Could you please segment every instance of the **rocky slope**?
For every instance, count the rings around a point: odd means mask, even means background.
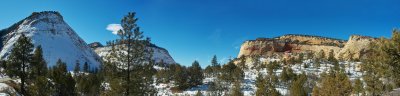
[[[151,44],[151,45],[147,47],[150,48],[153,50],[153,55],[152,60],[156,61],[157,63],[159,62],[163,62],[167,64],[172,64],[176,63],[173,58],[172,58],[167,50],[161,47],[156,46],[155,44]],[[98,55],[104,59],[104,57],[108,55],[111,51],[111,46],[104,46],[97,42],[96,42],[89,44]]]
[[[42,45],[44,58],[49,66],[55,65],[58,59],[60,59],[68,64],[68,69],[72,69],[75,63],[79,62],[83,65],[84,62],[88,62],[92,67],[98,66],[100,63],[100,59],[98,55],[88,46],[86,42],[77,35],[74,31],[64,20],[60,13],[51,11],[47,11],[43,12],[35,12],[31,15],[8,28],[4,29],[0,31],[0,37],[2,42],[0,42],[1,48],[0,56],[2,59],[6,59],[13,47],[13,45],[19,37],[23,34],[32,39],[32,43],[36,46]]]
[[[337,39],[325,37],[316,36],[302,35],[296,35],[290,34],[282,36],[273,38],[260,38],[253,40],[245,41],[241,46],[240,53],[239,51],[238,58],[245,56],[253,56],[260,55],[266,57],[276,56],[280,57],[287,57],[297,53],[305,53],[310,52],[317,53],[323,50],[328,56],[329,50],[333,50],[336,58],[350,59],[352,55],[354,60],[359,58],[368,51],[368,45],[373,42],[377,39],[371,37],[355,35],[351,36],[348,41]]]

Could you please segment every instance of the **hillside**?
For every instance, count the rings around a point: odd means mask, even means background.
[[[68,64],[68,69],[72,69],[74,64],[77,62],[83,63],[87,62],[90,66],[95,67],[99,65],[101,60],[97,54],[92,50],[82,38],[78,36],[75,32],[64,20],[61,14],[57,12],[51,11],[46,11],[42,12],[35,12],[31,14],[31,15],[8,28],[4,29],[0,31],[0,37],[2,42],[0,43],[1,47],[0,57],[3,59],[6,59],[13,47],[13,45],[22,33],[23,34],[32,39],[32,43],[36,46],[42,46],[44,57],[49,66],[55,65],[58,59],[60,59]]]

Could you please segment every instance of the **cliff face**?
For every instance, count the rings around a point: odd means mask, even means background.
[[[370,44],[377,41],[378,39],[366,36],[352,35],[354,36],[351,36],[345,46],[340,51],[336,57],[338,58],[341,57],[345,59],[345,60],[353,58],[354,59],[358,59],[363,58],[364,54],[368,52]]]
[[[265,57],[272,56],[281,56],[279,57],[290,56],[291,54],[311,52],[316,53],[323,51],[328,55],[329,51],[333,49],[336,59],[341,57],[344,59],[349,59],[351,56],[351,54],[355,54],[353,56],[354,59],[360,58],[369,49],[367,49],[370,43],[375,41],[375,39],[371,37],[361,36],[355,35],[350,37],[349,41],[325,37],[316,36],[302,35],[285,35],[280,37],[270,38],[260,38],[253,40],[245,41],[242,45],[238,57],[239,58],[243,56],[251,56],[260,55]]]

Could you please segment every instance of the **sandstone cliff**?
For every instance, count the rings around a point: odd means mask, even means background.
[[[356,59],[360,58],[364,54],[368,51],[368,47],[370,43],[375,41],[376,39],[371,37],[355,35],[351,36],[349,41],[319,36],[299,35],[288,34],[290,35],[284,35],[279,37],[271,38],[260,38],[253,40],[245,41],[242,45],[238,57],[239,58],[243,56],[255,56],[257,55],[265,57],[278,56],[278,58],[290,56],[297,53],[305,53],[310,52],[317,53],[323,50],[328,56],[329,50],[333,50],[336,58],[342,58],[346,60],[351,58]]]

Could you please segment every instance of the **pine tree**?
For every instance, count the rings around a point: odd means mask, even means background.
[[[290,87],[290,95],[293,96],[307,96],[307,91],[305,87],[304,87],[307,80],[307,78],[304,72],[303,74],[302,74],[292,82],[292,85]]]
[[[320,50],[318,57],[319,55],[318,59],[319,57],[322,61],[323,60],[325,59],[325,55],[326,55],[324,51],[322,50]]]
[[[46,62],[43,57],[42,53],[42,49],[41,46],[37,46],[39,47],[36,47],[34,53],[32,57],[31,65],[31,69],[32,71],[29,77],[30,77],[30,82],[31,80],[32,84],[29,84],[28,88],[29,90],[29,94],[33,96],[47,96],[51,94],[51,86],[52,84],[48,81],[47,77],[47,73],[48,71]]]
[[[335,62],[336,58],[334,56],[334,50],[331,49],[328,55],[328,61],[331,62]]]
[[[276,78],[276,76],[274,75],[267,75],[266,79],[267,81],[266,80],[267,84],[266,82],[267,90],[268,93],[266,94],[269,94],[269,96],[280,96],[281,94],[275,89],[277,84],[275,80],[274,82],[274,78]]]
[[[301,64],[303,63],[304,57],[304,53],[300,53],[298,59],[298,61],[297,62]]]
[[[256,79],[256,85],[257,89],[256,92],[256,96],[267,96],[268,95],[267,88],[267,84],[266,86],[267,83],[264,77],[260,74],[259,74]]]
[[[21,80],[20,88],[21,90],[21,94],[25,95],[29,95],[28,94],[26,90],[27,82],[29,78],[28,75],[31,74],[30,67],[32,56],[32,51],[34,46],[31,42],[31,39],[22,34],[18,39],[14,45],[13,44],[14,48],[11,51],[10,55],[8,57],[6,71],[8,76],[12,77],[16,77],[17,75]]]
[[[367,93],[368,93],[372,95],[382,95],[383,93],[387,93],[397,86],[400,86],[400,71],[397,69],[400,69],[400,55],[397,54],[400,52],[400,44],[397,42],[400,42],[400,32],[396,29],[394,29],[392,34],[392,38],[390,39],[382,38],[377,40],[377,42],[370,45],[369,49],[371,49],[369,53],[366,53],[367,57],[374,57],[372,58],[366,58],[363,60],[362,69],[365,73],[363,77],[363,79],[366,85],[365,89]],[[388,82],[392,82],[393,83],[388,83]]]
[[[51,70],[50,74],[50,78],[54,83],[54,91],[56,92],[52,93],[57,96],[74,96],[76,95],[76,91],[75,86],[76,83],[71,74],[67,71],[67,67],[66,64],[59,59],[57,62],[57,63]]]
[[[143,33],[140,29],[138,25],[136,24],[138,20],[135,16],[137,14],[133,13],[128,13],[121,21],[122,29],[117,32],[121,39],[116,40],[116,44],[115,48],[111,53],[111,57],[114,57],[114,63],[118,71],[123,72],[123,74],[119,74],[124,81],[120,83],[124,89],[123,94],[127,96],[155,95],[154,87],[149,83],[152,83],[152,77],[155,73],[153,69],[150,65],[153,65],[154,62],[151,60],[152,50],[147,48],[150,44],[150,38],[144,39]],[[151,72],[142,72],[145,70],[153,71]]]
[[[244,74],[243,70],[240,70],[242,69],[238,67],[232,62],[234,61],[229,61],[227,65],[226,63],[222,68],[222,71],[220,77],[218,77],[222,79],[221,80],[231,83],[235,82],[235,80],[243,80],[244,76]]]
[[[203,96],[201,92],[199,91],[201,90],[198,90],[195,96]]]
[[[191,64],[193,65],[189,68],[190,72],[188,73],[190,73],[189,77],[190,75],[189,82],[192,87],[193,86],[201,85],[202,83],[202,81],[204,78],[202,70],[198,61],[195,61]]]
[[[364,93],[364,90],[362,81],[358,78],[356,79],[355,79],[353,87],[354,87],[353,90],[354,88],[353,92],[354,94],[358,94],[356,95],[359,96],[360,93]]]
[[[241,82],[238,80],[237,79],[234,83],[233,87],[231,91],[231,95],[229,96],[244,96],[244,95],[241,91]]]
[[[313,92],[314,90],[313,96],[348,96],[351,94],[352,90],[352,88],[350,80],[345,73],[332,71],[330,73],[322,76],[322,78],[321,82],[319,82],[321,86],[317,87],[314,87],[314,88]],[[318,89],[314,89],[316,88],[319,88]]]
[[[31,63],[32,69],[32,75],[31,77],[33,78],[37,76],[46,76],[47,74],[48,69],[47,66],[46,62],[43,57],[43,54],[41,46],[37,46],[35,49],[34,54],[33,54]]]
[[[74,71],[73,71],[75,75],[78,75],[80,71],[80,65],[79,61],[76,61],[74,69]]]
[[[217,60],[217,56],[215,55],[214,55],[211,61],[211,65],[213,70],[212,71],[212,76],[214,76],[218,75],[220,70],[221,70],[221,66],[218,62]]]
[[[174,74],[174,78],[175,84],[179,90],[184,90],[189,87],[188,78],[184,78],[184,77],[188,77],[188,73],[186,67],[178,65],[174,70],[175,70]]]
[[[83,68],[84,73],[85,72],[89,72],[89,68],[90,68],[89,64],[86,62],[85,61]]]

